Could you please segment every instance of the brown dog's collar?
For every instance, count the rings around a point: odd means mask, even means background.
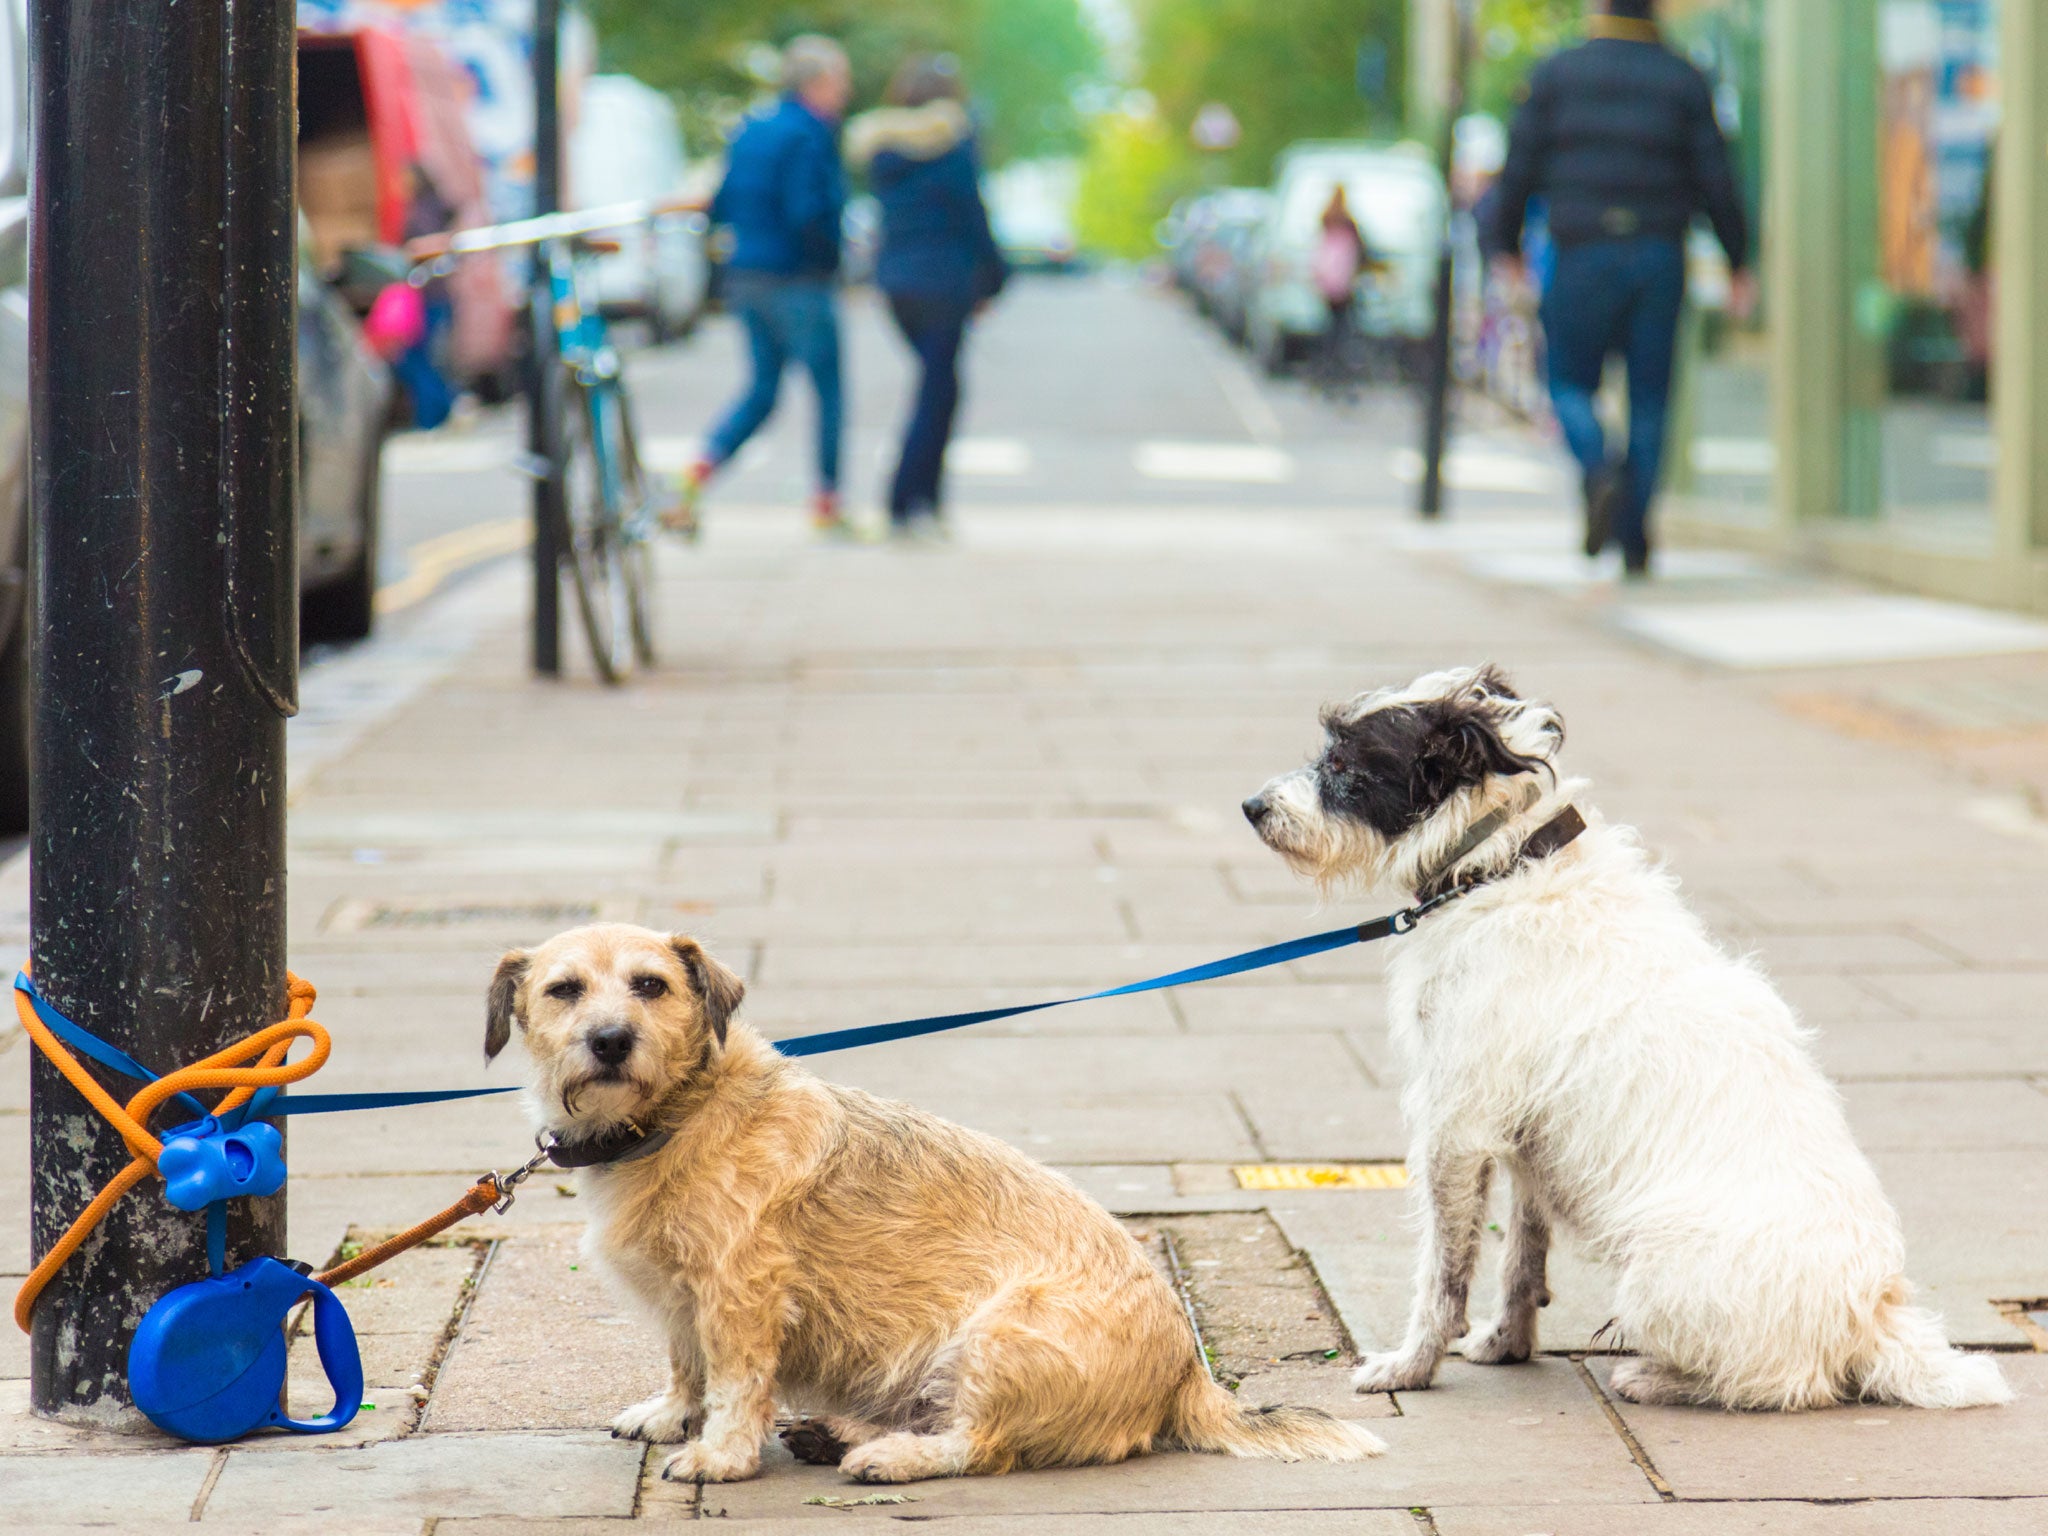
[[[549,1161],[560,1169],[576,1169],[630,1162],[651,1155],[667,1143],[674,1134],[672,1128],[649,1132],[630,1121],[619,1127],[587,1140],[566,1142],[551,1133],[545,1138],[544,1147]]]
[[[1531,861],[1549,856],[1571,843],[1587,829],[1584,819],[1575,807],[1568,805],[1529,835],[1508,863],[1496,871],[1476,871],[1464,876],[1453,876],[1447,868],[1417,890],[1418,900],[1424,904],[1437,900],[1454,890],[1462,892],[1504,877]]]

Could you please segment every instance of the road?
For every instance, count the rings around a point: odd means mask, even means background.
[[[1402,393],[1381,390],[1349,404],[1322,400],[1300,384],[1267,380],[1169,294],[1126,276],[1020,278],[972,336],[960,435],[950,462],[959,496],[987,506],[1054,504],[1365,506],[1389,513],[1413,497],[1415,404]],[[470,427],[394,438],[387,455],[382,580],[386,612],[400,614],[436,589],[520,544],[529,504],[528,482],[517,472],[525,426],[517,404],[487,413]],[[678,470],[739,381],[740,339],[736,322],[714,315],[690,339],[633,354],[629,363],[646,459],[658,468]],[[905,350],[871,292],[846,297],[848,419],[843,483],[854,514],[880,520],[898,422],[911,386]],[[809,495],[812,406],[806,380],[792,372],[779,415],[715,489],[709,511],[797,506]],[[1518,434],[1488,435],[1465,451],[1461,510],[1498,513],[1554,495],[1563,484],[1556,460]]]

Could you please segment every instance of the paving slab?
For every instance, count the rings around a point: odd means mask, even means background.
[[[1839,1083],[1889,1078],[2004,1077],[2048,1072],[2048,1029],[2041,1028],[2041,1013],[2028,1016],[1985,1019],[1871,1019],[1830,1023],[1820,1027],[1815,1048],[1824,1070]]]
[[[430,1434],[483,1430],[602,1428],[622,1409],[663,1389],[667,1378],[667,1347],[651,1324],[627,1308],[598,1271],[579,1256],[581,1226],[556,1226],[502,1242],[492,1254],[438,1376],[422,1428]]]
[[[1720,1536],[1733,1531],[1749,1536],[2037,1536],[2048,1527],[2048,1500],[1969,1500],[1901,1498],[1834,1503],[1792,1501],[1678,1502],[1648,1508],[1620,1510],[1598,1506],[1503,1508],[1433,1507],[1429,1512],[1439,1536]]]
[[[1858,978],[1857,986],[1893,1005],[1903,1016],[1932,1020],[2005,1018],[2036,1022],[2048,1013],[2048,969],[1983,968],[1942,975],[1895,973]],[[2034,877],[2032,894],[2038,899],[2039,876]]]
[[[1614,1405],[1652,1463],[1681,1499],[2048,1498],[2048,1461],[2039,1452],[2048,1439],[2048,1355],[2000,1355],[2000,1365],[2021,1397],[2010,1405],[1949,1412],[1857,1404],[1800,1414],[1730,1413],[1711,1409],[1639,1406],[1615,1398]],[[1589,1362],[1605,1389],[1613,1361]]]
[[[1400,1341],[1413,1303],[1415,1242],[1409,1191],[1318,1191],[1270,1195],[1270,1211],[1290,1242],[1308,1255],[1360,1352],[1389,1348]],[[1595,1337],[1614,1314],[1614,1281],[1606,1271],[1581,1259],[1565,1241],[1552,1249],[1549,1272],[1552,1303],[1538,1315],[1538,1347],[1548,1352],[1596,1348]],[[1494,1317],[1500,1295],[1497,1278],[1507,1200],[1496,1189],[1473,1288],[1469,1317],[1477,1327]]]
[[[882,1522],[930,1521],[934,1530],[948,1536],[1142,1536],[1340,1536],[1418,1536],[1418,1522],[1405,1510],[1334,1510],[1267,1513],[1244,1511],[1209,1514],[1184,1512],[1101,1515],[1063,1512],[1037,1515],[930,1517],[918,1514],[918,1502],[900,1506],[807,1509],[790,1517],[746,1520],[746,1530],[768,1536]],[[618,1524],[595,1521],[510,1521],[457,1519],[437,1521],[434,1532],[475,1536],[616,1536]],[[844,1497],[859,1498],[865,1492],[857,1487]],[[644,1517],[635,1526],[659,1523]]]
[[[1462,1488],[1466,1502],[1502,1502],[1539,1485],[1562,1501],[1644,1503],[1657,1498],[1569,1363],[1545,1361],[1522,1373],[1489,1372],[1457,1363],[1448,1368],[1445,1390],[1419,1409],[1403,1396],[1403,1417],[1376,1419],[1372,1425],[1391,1445],[1388,1455],[1363,1464],[1273,1463],[1183,1453],[1141,1457],[1118,1465],[916,1485],[919,1517],[944,1519],[969,1515],[1067,1515],[1209,1510],[1407,1509]],[[836,1514],[802,1502],[816,1495],[860,1496],[835,1469],[797,1465],[778,1445],[754,1482],[706,1487],[705,1514],[748,1520]]]
[[[1034,1083],[1052,1084],[1064,1079],[1088,1084],[1097,1092],[1164,1093],[1228,1092],[1264,1078],[1279,1083],[1308,1080],[1365,1094],[1372,1088],[1335,1033],[1189,1036],[1164,1043],[1153,1037],[1118,1038],[1097,1033],[1081,1038],[992,1038],[968,1032],[948,1038],[908,1040],[821,1057],[809,1063],[813,1071],[834,1081],[914,1101],[941,1088],[964,1092],[1029,1091]]]
[[[421,1435],[355,1449],[327,1450],[309,1446],[287,1456],[231,1450],[205,1507],[206,1519],[262,1522],[280,1516],[324,1516],[343,1523],[358,1509],[431,1518],[448,1515],[627,1517],[633,1511],[642,1447],[597,1432],[476,1435]]]
[[[1401,1116],[1398,1095],[1390,1090],[1365,1087],[1354,1067],[1350,1083],[1341,1076],[1296,1078],[1277,1082],[1263,1071],[1250,1075],[1235,1095],[1268,1157],[1283,1161],[1354,1161],[1397,1160],[1405,1154],[1410,1140]]]
[[[125,1453],[108,1450],[72,1451],[38,1454],[0,1454],[0,1527],[12,1531],[59,1514],[69,1522],[158,1529],[182,1525],[189,1521],[217,1456],[211,1449],[165,1450],[144,1453]]]
[[[2001,1299],[2033,1299],[2048,1296],[2048,1242],[2043,1241],[2042,1212],[2048,1210],[2048,1158],[2002,1152],[1875,1153],[1871,1159],[1902,1220],[1906,1238],[1906,1274],[1916,1287],[1916,1301],[1941,1313],[1951,1340],[2009,1347],[2022,1338],[1990,1302]]]
[[[2023,1079],[2000,1080],[1917,1080],[1850,1083],[1842,1089],[1852,1129],[1865,1151],[2005,1151],[2039,1160],[2048,1147],[2048,1098]]]

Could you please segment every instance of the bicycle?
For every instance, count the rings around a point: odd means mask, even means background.
[[[527,317],[539,429],[537,447],[546,465],[548,514],[556,526],[561,573],[568,581],[597,672],[607,684],[623,683],[637,667],[652,667],[656,660],[652,603],[652,545],[664,510],[640,460],[621,359],[598,305],[589,298],[589,258],[618,249],[598,234],[685,209],[679,204],[629,204],[584,212],[552,215],[428,237],[407,247],[416,264],[415,280],[440,274],[462,256],[534,246],[540,270]]]

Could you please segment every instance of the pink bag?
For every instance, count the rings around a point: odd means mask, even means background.
[[[1311,276],[1319,294],[1328,303],[1338,303],[1350,298],[1360,267],[1358,241],[1350,231],[1340,225],[1323,229],[1311,262]]]

